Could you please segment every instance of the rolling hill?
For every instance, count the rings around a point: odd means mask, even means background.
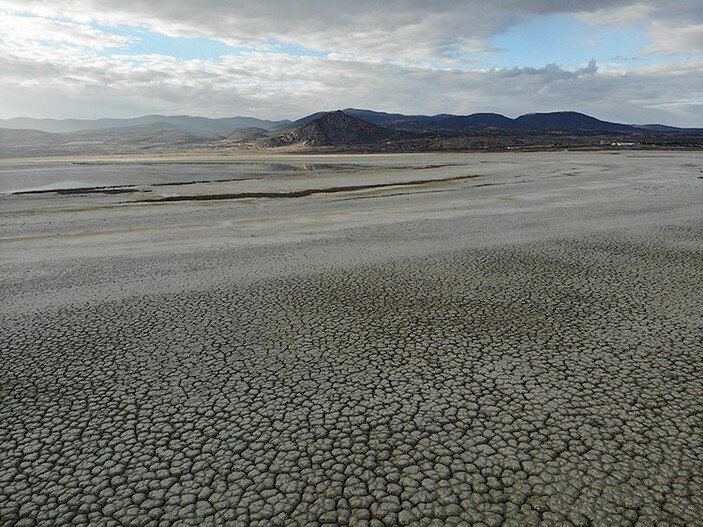
[[[64,120],[48,119],[38,119],[22,117],[10,119],[0,119],[0,128],[23,129],[30,129],[53,133],[67,133],[88,130],[97,130],[132,127],[158,124],[164,128],[175,129],[188,134],[203,135],[211,135],[230,131],[234,129],[254,127],[272,130],[291,124],[289,120],[273,121],[247,117],[213,118],[183,115],[176,116],[148,115],[140,117],[125,119],[107,119],[85,120],[68,119]]]

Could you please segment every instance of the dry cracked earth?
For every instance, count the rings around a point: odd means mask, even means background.
[[[469,181],[447,190],[468,204],[452,218],[417,217],[444,206],[446,193],[411,193],[349,202],[354,207],[391,207],[397,200],[408,209],[406,221],[380,224],[371,214],[370,223],[320,237],[276,232],[259,244],[223,245],[219,237],[211,248],[167,250],[158,245],[140,255],[109,255],[114,238],[95,238],[92,255],[77,255],[75,245],[56,245],[53,259],[42,253],[36,261],[7,261],[0,266],[2,297],[0,347],[0,524],[4,526],[63,525],[150,526],[192,525],[511,526],[703,526],[702,343],[703,228],[698,207],[703,188],[698,177],[703,157],[678,172],[642,161],[620,187],[597,186],[587,173],[578,180],[581,198],[556,209],[533,203],[544,182],[536,168],[519,193],[534,192],[527,204],[511,202],[489,187],[477,198]],[[329,196],[301,200],[300,210],[342,207]],[[20,255],[24,240],[3,247]],[[225,203],[225,213],[253,206]],[[178,236],[202,240],[208,230]],[[157,210],[188,211],[182,203]],[[565,183],[564,195],[573,200],[576,191]],[[186,213],[220,215],[218,208]]]

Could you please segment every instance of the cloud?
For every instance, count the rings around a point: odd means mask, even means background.
[[[354,0],[302,0],[294,2],[281,2],[277,0],[201,0],[196,6],[189,0],[158,2],[142,0],[57,0],[53,2],[27,2],[23,0],[0,0],[0,10],[4,10],[6,17],[20,13],[35,15],[15,22],[27,27],[13,29],[11,23],[2,29],[18,33],[57,35],[57,41],[66,38],[74,44],[113,47],[124,43],[120,38],[91,28],[89,24],[140,26],[171,37],[208,38],[234,47],[269,48],[272,42],[292,43],[316,51],[343,54],[363,60],[398,60],[403,61],[444,60],[450,64],[463,57],[489,54],[498,51],[491,39],[512,27],[538,16],[558,14],[572,14],[592,24],[604,26],[630,25],[644,28],[652,42],[642,52],[652,54],[703,54],[703,11],[698,0],[588,0],[504,0],[490,3],[482,0],[437,0],[430,2],[407,0]],[[56,19],[74,21],[57,23]]]
[[[240,1],[222,0],[201,0],[196,6],[189,0],[171,0],[167,2],[136,0],[69,0],[34,4],[16,0],[0,0],[0,7],[20,13],[25,12],[44,17],[57,17],[85,23],[95,22],[106,25],[140,25],[169,36],[214,39],[236,47],[247,46],[261,47],[273,40],[296,43],[310,49],[386,59],[419,60],[451,59],[462,56],[497,51],[491,42],[492,37],[535,15],[571,13],[610,23],[614,20],[641,21],[652,13],[665,15],[658,20],[679,22],[683,20],[666,15],[666,9],[654,2],[591,0],[587,2],[572,0],[506,0],[499,2],[444,0],[429,2],[407,1],[341,0],[282,2],[275,0]]]
[[[625,26],[640,26],[644,28],[653,44],[640,49],[641,53],[653,55],[689,55],[698,56],[703,55],[703,11],[699,0],[679,0],[671,2],[661,2],[653,1],[628,2],[623,5],[614,5],[582,13],[578,15],[584,20],[594,25]]]
[[[644,53],[658,55],[698,55],[703,54],[703,23],[676,27],[660,22],[654,22],[649,25],[650,35],[655,43],[640,50]]]
[[[9,13],[0,11],[0,44],[6,52],[21,53],[39,43],[42,47],[55,46],[69,46],[89,48],[93,50],[100,50],[123,47],[130,41],[127,37],[111,34],[88,25],[72,22],[52,20],[38,17],[16,16]]]
[[[491,37],[533,16],[566,12],[575,14],[593,24],[641,24],[652,36],[650,53],[670,54],[685,47],[697,50],[701,15],[693,9],[695,2],[681,2],[683,11],[667,10],[653,1],[506,0],[494,3],[439,0],[435,2],[395,1],[302,1],[294,3],[202,0],[196,8],[187,0],[160,3],[132,0],[71,0],[41,3],[0,0],[0,67],[4,81],[0,86],[0,113],[4,116],[28,115],[62,117],[126,116],[147,113],[187,113],[214,116],[245,114],[271,118],[296,118],[314,111],[354,106],[410,113],[463,113],[494,111],[514,116],[530,111],[577,110],[610,120],[700,126],[703,121],[703,96],[700,85],[701,61],[650,63],[630,62],[626,71],[615,63],[599,68],[595,61],[569,68],[550,63],[542,67],[478,68],[478,58],[496,52]],[[121,23],[169,35],[208,38],[243,47],[244,51],[212,59],[183,60],[167,54],[131,53],[130,38],[110,31]],[[320,56],[301,56],[286,52],[287,44],[323,52]]]
[[[594,58],[586,66],[575,70],[570,70],[564,69],[554,63],[548,64],[541,68],[523,67],[525,68],[495,69],[491,71],[502,77],[539,76],[545,79],[547,82],[559,79],[563,79],[576,78],[582,75],[593,75],[599,70]]]
[[[324,57],[296,57],[289,54],[252,51],[223,57],[219,60],[179,60],[164,55],[99,56],[76,62],[69,56],[42,63],[22,57],[0,57],[0,67],[8,81],[0,89],[0,100],[12,100],[18,105],[16,94],[7,98],[13,84],[31,78],[33,83],[24,84],[26,102],[46,97],[46,84],[52,85],[51,98],[64,113],[56,117],[95,117],[96,107],[104,117],[107,109],[122,112],[131,107],[130,116],[145,113],[188,113],[215,116],[246,114],[272,118],[294,118],[323,109],[358,107],[409,113],[471,113],[481,111],[494,111],[514,116],[530,111],[578,110],[604,119],[628,122],[659,122],[692,126],[699,125],[703,116],[699,82],[703,61],[652,65],[621,71],[599,72],[595,60],[572,71],[552,64],[539,68],[468,70],[437,69],[382,62],[370,63]],[[37,106],[27,102],[17,107],[22,114],[33,114]],[[684,106],[693,113],[684,114]]]

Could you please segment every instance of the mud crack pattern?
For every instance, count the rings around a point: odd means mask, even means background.
[[[0,421],[0,512],[1,525],[219,525],[392,526],[396,525],[537,526],[703,526],[701,302],[702,253],[683,243],[701,231],[661,230],[646,236],[606,235],[466,250],[345,270],[271,277],[242,284],[224,277],[216,287],[176,294],[143,293],[114,301],[48,308],[28,314],[5,314],[0,339],[2,353]]]

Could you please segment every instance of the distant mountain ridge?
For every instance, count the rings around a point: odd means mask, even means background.
[[[248,117],[212,118],[183,115],[174,116],[154,115],[148,115],[135,118],[83,120],[71,119],[60,120],[52,119],[38,119],[22,117],[7,119],[0,119],[0,128],[7,128],[21,130],[35,130],[53,133],[69,133],[87,130],[99,130],[117,128],[127,128],[151,125],[158,123],[164,128],[171,128],[188,134],[203,135],[210,135],[227,132],[241,128],[261,128],[267,130],[273,130],[289,124],[290,120],[272,121]]]
[[[343,112],[380,127],[401,131],[453,132],[491,130],[549,130],[627,132],[674,132],[678,130],[692,130],[657,124],[633,125],[604,121],[579,112],[567,111],[525,114],[513,119],[497,113],[476,113],[468,115],[441,114],[433,115],[408,115],[353,108],[345,108]],[[66,120],[25,118],[0,119],[0,128],[20,130],[34,130],[52,133],[71,133],[89,130],[128,129],[143,127],[154,130],[158,127],[163,130],[170,129],[193,135],[208,136],[219,134],[229,135],[233,130],[246,129],[259,129],[274,133],[291,130],[327,115],[329,111],[319,111],[294,121],[287,120],[266,120],[250,117],[211,118],[185,115],[170,116],[150,115],[126,119]]]
[[[349,108],[343,111],[377,125],[399,130],[416,131],[422,130],[433,131],[458,131],[462,130],[471,131],[478,131],[488,129],[523,130],[547,130],[631,132],[643,128],[636,126],[605,121],[577,112],[570,111],[539,113],[529,113],[512,119],[496,113],[477,113],[465,116],[448,114],[440,114],[432,116],[394,114]]]

